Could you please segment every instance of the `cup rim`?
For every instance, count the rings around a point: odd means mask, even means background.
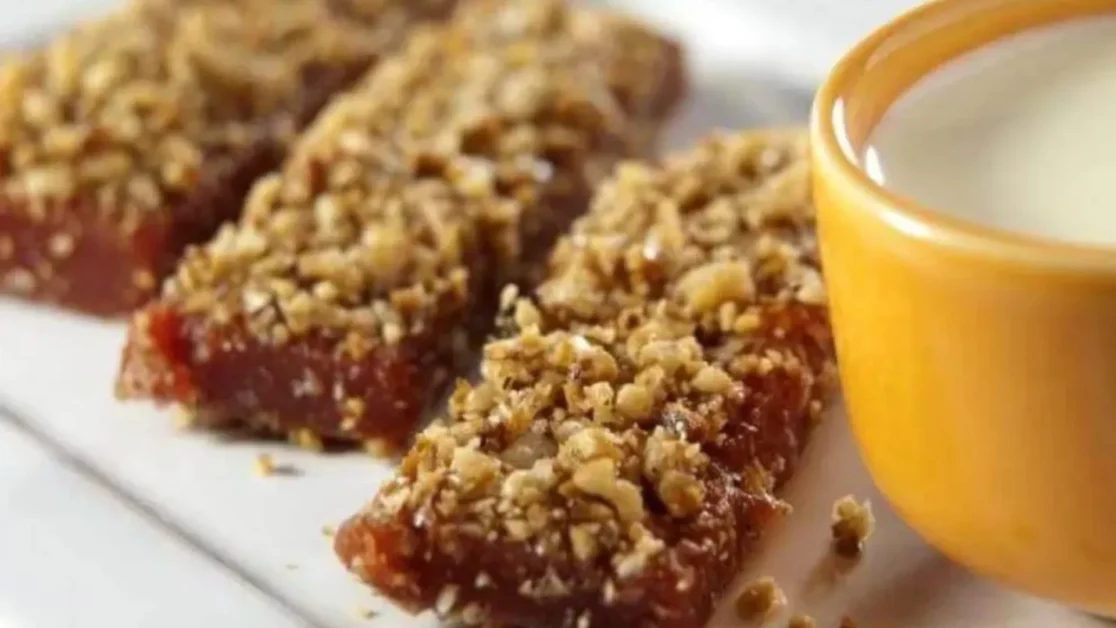
[[[840,59],[824,80],[815,98],[811,112],[810,131],[811,150],[816,164],[825,166],[825,175],[815,166],[813,176],[834,176],[856,196],[855,208],[878,218],[890,228],[912,238],[952,250],[1027,268],[1063,272],[1116,275],[1116,246],[1080,243],[1015,232],[956,217],[897,193],[872,179],[844,148],[848,141],[834,123],[842,108],[842,94],[870,63],[872,58],[903,32],[915,27],[940,23],[942,18],[971,5],[971,0],[935,0],[905,12],[863,38]],[[946,31],[949,26],[935,30]],[[1112,10],[1116,15],[1116,1]]]

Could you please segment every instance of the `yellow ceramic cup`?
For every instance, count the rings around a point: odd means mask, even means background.
[[[876,185],[858,168],[856,157],[886,109],[912,84],[947,61],[1006,35],[1072,18],[1116,12],[1116,0],[939,0],[907,14],[864,40],[837,65],[818,95],[812,123],[813,161],[823,262],[828,282],[843,386],[852,424],[866,462],[881,489],[903,517],[935,546],[972,569],[1033,593],[1116,618],[1116,249],[1092,248],[1009,234],[935,213]]]

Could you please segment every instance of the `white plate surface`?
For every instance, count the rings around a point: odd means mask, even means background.
[[[210,437],[175,432],[169,415],[141,405],[124,406],[112,399],[111,388],[124,328],[0,299],[0,628],[195,626],[280,627],[435,626],[433,619],[403,617],[351,580],[334,560],[321,529],[354,511],[390,473],[390,465],[361,455],[320,457],[281,446],[221,442]],[[744,578],[774,574],[789,594],[793,611],[811,613],[823,627],[835,626],[843,614],[852,615],[862,626],[948,628],[975,626],[1083,628],[1101,623],[1005,590],[969,575],[928,549],[888,509],[862,468],[839,412],[816,435],[803,470],[787,494],[797,511],[772,535]],[[804,122],[814,83],[841,50],[872,24],[911,3],[898,0],[835,3],[829,0],[613,0],[676,33],[689,44],[697,93],[672,132],[671,144],[684,145],[711,128]],[[880,525],[863,564],[834,586],[818,586],[815,568],[826,555],[829,510],[834,499],[849,492],[874,501]],[[21,42],[112,0],[41,0],[34,4],[0,2],[0,41]],[[302,472],[296,477],[259,478],[253,474],[253,457],[265,451]],[[716,628],[740,625],[727,607],[713,621]],[[361,615],[371,608],[382,613],[372,621]]]

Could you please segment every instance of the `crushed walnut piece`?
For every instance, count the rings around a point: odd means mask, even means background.
[[[254,466],[256,474],[263,477],[268,477],[273,475],[276,473],[277,467],[273,457],[269,454],[264,453],[256,456],[254,460],[255,464]]]
[[[865,543],[874,531],[875,521],[870,501],[859,502],[852,496],[846,496],[837,500],[833,505],[831,530],[833,550],[840,556],[849,559],[857,559],[862,555]]]
[[[425,403],[476,348],[481,331],[489,330],[496,294],[503,284],[537,274],[549,244],[588,206],[593,185],[620,159],[641,152],[680,94],[679,61],[675,46],[642,26],[606,12],[568,7],[559,0],[481,0],[468,4],[451,23],[416,34],[402,53],[385,61],[349,93],[334,100],[297,142],[284,169],[256,183],[240,220],[185,256],[159,302],[137,316],[119,387],[123,396],[148,396],[221,410],[209,416],[251,422],[263,431],[310,430],[324,438],[348,442],[378,441],[399,447],[416,425]],[[290,388],[274,384],[289,373],[262,381],[258,364],[234,370],[223,365],[260,354],[290,369]],[[527,304],[516,315],[524,323],[532,318]],[[187,373],[165,386],[165,374]]]
[[[787,599],[784,593],[772,577],[762,577],[745,586],[735,599],[734,606],[737,616],[744,621],[762,623],[783,610],[787,604]]]
[[[281,464],[276,462],[275,458],[271,454],[265,453],[260,453],[254,459],[254,468],[257,475],[262,477],[283,476],[298,476],[302,472],[296,467],[289,464]]]
[[[600,191],[590,211],[553,250],[547,277],[531,298],[505,291],[504,334],[485,345],[479,382],[457,384],[446,417],[421,433],[392,481],[338,533],[336,548],[351,571],[407,608],[430,607],[445,587],[453,587],[452,601],[436,605],[447,618],[476,605],[493,621],[515,625],[681,627],[703,625],[757,538],[786,508],[772,493],[791,474],[813,423],[812,409],[828,400],[833,384],[833,355],[824,306],[800,299],[802,281],[818,274],[803,133],[792,131],[717,137],[655,166],[626,164]],[[696,271],[708,277],[698,285],[691,278]],[[477,587],[480,569],[487,586]]]

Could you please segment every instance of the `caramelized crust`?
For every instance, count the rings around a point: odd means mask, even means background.
[[[4,62],[0,75],[0,290],[101,315],[122,314],[146,302],[186,246],[210,237],[219,224],[238,215],[244,195],[255,178],[277,164],[291,135],[322,106],[330,94],[346,86],[386,51],[397,46],[411,23],[447,15],[453,0],[134,0],[116,12],[67,32],[43,48]]]
[[[282,171],[260,180],[249,196],[240,222],[223,228],[211,242],[187,254],[156,303],[135,317],[118,388],[121,395],[182,403],[207,425],[242,424],[263,432],[287,434],[316,447],[322,440],[361,441],[396,447],[411,432],[440,384],[459,371],[478,335],[491,327],[498,287],[538,273],[549,245],[588,204],[591,188],[620,158],[643,153],[682,92],[680,54],[672,44],[627,19],[598,11],[571,8],[556,0],[480,0],[468,4],[448,26],[420,31],[406,48],[327,108],[296,143]]]
[[[335,548],[346,567],[405,608],[427,610],[472,625],[510,625],[527,628],[614,626],[693,628],[704,624],[759,536],[787,508],[773,492],[792,473],[808,435],[829,397],[834,377],[833,351],[815,247],[804,132],[754,132],[713,139],[658,166],[624,165],[600,191],[590,211],[554,249],[546,281],[526,300],[509,287],[503,295],[503,336],[486,344],[479,382],[457,385],[447,417],[421,433],[392,481],[337,533]]]

